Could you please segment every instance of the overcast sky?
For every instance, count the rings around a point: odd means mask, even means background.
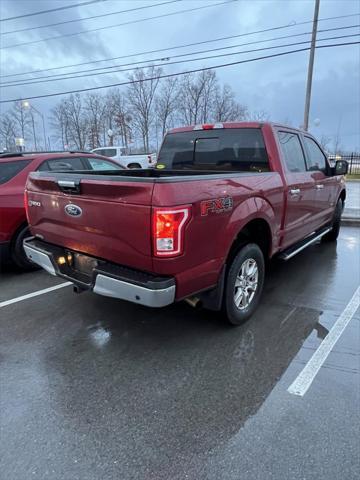
[[[0,50],[1,74],[6,75],[137,53],[222,37],[241,34],[283,25],[293,25],[289,28],[160,53],[164,57],[194,51],[274,38],[279,36],[310,32],[311,24],[295,25],[313,18],[314,0],[241,0],[232,3],[133,24],[98,31]],[[360,150],[360,49],[358,45],[316,50],[310,122],[312,133],[319,137],[323,134],[334,137],[339,131],[342,147],[351,150]],[[306,80],[309,51],[281,57],[237,65],[217,70],[218,79],[231,85],[240,101],[251,110],[266,110],[274,121],[287,121],[296,127],[302,124]],[[182,10],[219,3],[225,0],[186,0],[133,12],[113,14],[105,17],[85,20],[86,17],[165,2],[166,0],[105,0],[93,4],[45,14],[0,22],[2,32],[77,19],[77,22],[13,34],[1,35],[2,47],[111,25]],[[22,98],[120,82],[126,79],[126,74],[112,74],[1,89],[1,99]],[[5,18],[82,2],[87,0],[0,0],[1,18]],[[166,73],[230,62],[300,48],[295,46],[262,52],[257,52],[164,67]],[[360,0],[321,0],[319,18],[359,13]],[[319,22],[319,30],[360,24],[360,15]],[[310,35],[232,49],[234,51],[308,40]],[[61,97],[34,99],[31,103],[45,114]],[[99,64],[102,66],[158,58],[159,54],[136,56],[122,60]],[[355,34],[360,32],[358,28],[319,33],[318,38]],[[319,42],[323,44],[356,41],[359,37]],[[95,64],[63,70],[67,72],[100,66]],[[37,74],[43,76],[60,72],[56,70]],[[3,103],[1,110],[6,110],[9,106]],[[317,127],[314,123],[315,119],[321,120]],[[17,79],[13,77],[1,81]]]

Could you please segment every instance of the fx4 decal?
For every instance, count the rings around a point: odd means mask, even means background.
[[[233,207],[233,199],[230,197],[219,198],[215,199],[205,200],[200,203],[201,212],[201,216],[206,216],[210,213],[220,213],[231,210]]]

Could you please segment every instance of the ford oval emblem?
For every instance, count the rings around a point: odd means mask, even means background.
[[[78,206],[74,204],[69,204],[65,206],[65,211],[67,215],[74,217],[81,216],[82,214],[82,209]]]

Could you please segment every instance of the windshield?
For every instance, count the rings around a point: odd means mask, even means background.
[[[14,177],[22,170],[32,161],[30,160],[21,160],[17,161],[5,162],[0,162],[0,184],[3,184],[7,182]]]
[[[158,168],[162,168],[178,170],[205,170],[228,171],[247,171],[260,172],[269,171],[268,158],[263,139],[261,129],[244,129],[220,129],[201,131],[193,131],[170,134],[166,136],[159,154],[158,163]]]

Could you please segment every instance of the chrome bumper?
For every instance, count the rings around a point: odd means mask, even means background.
[[[37,264],[47,271],[49,273],[55,276],[57,275],[54,267],[49,256],[47,254],[29,246],[24,242],[23,246],[28,259]]]
[[[89,282],[85,284],[83,276],[81,282],[76,276],[76,272],[67,267],[65,271],[57,264],[56,259],[59,254],[60,247],[50,245],[33,238],[29,238],[24,241],[24,249],[28,258],[33,262],[44,268],[47,272],[53,275],[62,277],[72,282],[82,290],[89,290],[101,295],[120,299],[155,308],[162,307],[169,305],[175,301],[176,288],[174,279],[162,279],[148,275],[149,280],[140,282],[136,276],[146,277],[147,274],[119,266],[115,266],[102,261],[102,266],[95,269],[88,278]],[[136,279],[127,279],[123,276],[116,278],[115,274],[108,275],[106,272],[106,266],[114,267],[119,269],[124,268],[126,274],[130,277],[132,272]]]
[[[162,289],[150,289],[142,286],[136,285],[106,276],[102,274],[98,274],[93,289],[94,292],[101,295],[117,298],[129,301],[151,307],[163,307],[169,305],[175,301],[175,285]]]

